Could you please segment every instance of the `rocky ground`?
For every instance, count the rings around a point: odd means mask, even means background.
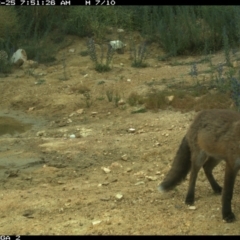
[[[164,194],[160,194],[157,187],[169,169],[179,144],[194,116],[196,111],[182,112],[170,108],[165,110],[149,111],[132,115],[137,106],[130,107],[127,103],[117,107],[114,101],[109,102],[105,92],[111,90],[114,94],[118,93],[125,102],[131,92],[145,93],[151,89],[150,82],[159,82],[154,87],[160,89],[167,89],[166,83],[183,80],[193,81],[189,74],[189,65],[173,65],[168,62],[160,62],[155,59],[161,50],[155,44],[151,48],[151,54],[147,60],[149,68],[132,68],[128,50],[123,54],[116,54],[113,60],[113,69],[106,73],[97,73],[89,57],[78,54],[86,48],[84,39],[70,37],[73,41],[72,45],[59,51],[56,62],[52,66],[40,64],[36,69],[30,69],[23,66],[7,76],[0,78],[0,183],[0,198],[1,202],[0,221],[0,232],[4,235],[44,235],[119,234],[196,235],[222,235],[239,234],[240,208],[239,178],[236,182],[232,204],[237,220],[231,224],[223,223],[221,215],[221,197],[213,193],[202,170],[199,174],[197,183],[195,208],[191,209],[184,204],[188,181],[185,181],[174,190]],[[214,173],[219,183],[223,184],[224,162],[216,168]],[[215,64],[223,60],[223,56],[220,52],[212,57]],[[196,61],[202,56],[177,59],[179,61]],[[63,52],[66,65],[62,64]],[[82,89],[87,89],[88,95],[84,94]],[[201,78],[207,78],[207,74],[202,74]],[[199,65],[200,70],[207,66]]]

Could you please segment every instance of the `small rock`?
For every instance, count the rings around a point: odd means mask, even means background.
[[[73,117],[75,114],[75,112],[74,112],[70,114],[69,117]]]
[[[99,199],[102,201],[109,201],[110,199],[110,197],[104,197]]]
[[[69,137],[72,139],[76,138],[75,134],[71,134]]]
[[[119,194],[116,194],[115,198],[118,200],[120,200],[124,197],[123,196],[121,193],[117,193]]]
[[[25,217],[32,218],[33,218],[32,213],[33,215],[34,211],[30,209],[26,210],[25,210],[22,215]]]
[[[121,159],[125,161],[129,160],[128,159],[127,154],[125,154],[121,156]]]
[[[65,184],[65,182],[59,181],[56,183],[61,184]]]
[[[174,97],[172,94],[171,96],[167,96],[166,99],[167,102],[169,103],[173,101]]]
[[[110,173],[112,171],[108,168],[104,167],[100,168],[106,173]]]
[[[122,29],[117,29],[118,34],[119,33],[123,33],[125,31]]]
[[[82,114],[84,111],[84,109],[79,109],[76,111],[78,114]]]
[[[131,82],[131,79],[127,79],[127,82]]]
[[[89,75],[87,74],[85,74],[84,77],[85,78]]]
[[[102,185],[105,186],[109,185],[109,182],[103,182]]]
[[[126,102],[122,99],[121,98],[118,102],[119,107],[120,105],[124,105],[125,103]]]
[[[194,206],[189,206],[190,211],[191,210],[195,210],[197,208]]]
[[[130,133],[134,133],[136,130],[133,128],[129,128],[128,131]]]
[[[142,185],[146,183],[144,181],[140,181],[134,184],[134,185],[138,186],[136,185]]]
[[[75,49],[71,48],[73,49],[69,49],[70,54],[71,53],[74,53],[75,51]]]
[[[62,209],[61,207],[59,210],[59,213],[63,213],[64,211],[63,207]]]
[[[113,162],[110,167],[111,168],[120,168],[118,167],[122,168],[122,165],[117,162]]]
[[[35,108],[36,107],[31,107],[27,110],[29,111],[33,111]]]
[[[14,65],[19,67],[22,66],[25,61],[27,61],[27,55],[24,49],[18,49],[13,55],[11,58],[10,62],[14,64]]]
[[[92,224],[93,226],[96,225],[100,224],[102,221],[100,220],[96,220],[98,221],[93,221]]]
[[[114,40],[116,41],[110,41],[110,43],[111,47],[115,50],[124,48],[124,47],[127,45],[122,42],[123,41],[118,40]]]
[[[153,176],[146,176],[144,177],[151,181],[156,181],[158,178],[159,177]]]
[[[67,123],[72,123],[72,121],[69,117],[69,119],[67,119]]]
[[[91,116],[96,116],[97,114],[97,112],[93,112],[92,111]]]
[[[124,66],[124,64],[122,63],[120,63],[120,66]]]
[[[42,136],[46,136],[46,135],[45,131],[38,131],[36,134],[37,137]]]
[[[233,62],[233,66],[234,68],[238,67],[238,62],[236,61]]]
[[[132,171],[132,168],[126,168],[128,169],[125,171],[130,172]]]

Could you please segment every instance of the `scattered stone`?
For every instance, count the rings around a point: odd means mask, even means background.
[[[191,210],[195,210],[197,208],[194,206],[189,206],[190,211]]]
[[[117,162],[113,162],[110,167],[111,168],[118,168],[118,167],[122,168],[122,165]]]
[[[93,226],[96,225],[100,224],[102,221],[100,220],[96,220],[98,221],[93,221],[92,224]]]
[[[59,210],[59,213],[63,213],[64,211],[63,207],[62,209],[61,207]]]
[[[110,199],[110,197],[104,197],[99,199],[102,201],[109,201]]]
[[[126,102],[122,99],[121,98],[118,102],[119,107],[121,105],[125,105]]]
[[[22,66],[25,61],[27,61],[27,55],[24,49],[18,49],[13,55],[11,58],[10,62],[14,64],[14,65],[18,67]]]
[[[128,169],[125,171],[130,172],[132,171],[132,168],[126,168]]]
[[[29,111],[33,111],[35,108],[36,107],[31,107],[27,110]]]
[[[78,114],[82,114],[84,111],[84,109],[79,109],[75,112]]]
[[[71,139],[76,138],[75,134],[72,134],[69,136]]]
[[[102,186],[106,186],[109,185],[109,182],[104,182],[103,181]]]
[[[45,131],[38,131],[36,134],[37,137],[43,136],[47,136],[46,135]]]
[[[24,68],[37,68],[38,66],[38,62],[31,60],[26,60],[24,63]]]
[[[158,178],[159,177],[153,176],[145,176],[145,178],[151,181],[156,181]]]
[[[124,197],[123,196],[121,193],[117,193],[119,194],[116,194],[115,198],[118,200],[120,200]]]
[[[65,184],[65,182],[61,181],[57,181],[57,183],[61,185],[61,184]]]
[[[123,33],[125,31],[122,29],[117,29],[118,34],[119,33]]]
[[[146,183],[144,181],[140,181],[134,184],[135,185],[137,186],[138,185],[144,185]]]
[[[69,119],[67,119],[67,123],[72,123],[72,121],[69,117]]]
[[[73,49],[69,49],[70,54],[71,53],[74,53],[75,51],[75,49],[71,48]]]
[[[234,68],[238,67],[238,62],[236,61],[233,62],[233,66]]]
[[[133,128],[129,128],[128,131],[130,133],[134,133],[136,130]]]
[[[33,216],[32,216],[34,212],[32,209],[27,209],[29,210],[25,210],[22,215],[25,217],[29,218],[33,218]]]
[[[123,41],[117,40],[113,40],[115,41],[110,41],[110,43],[111,47],[115,50],[124,48],[124,47],[127,45],[122,42]]]
[[[100,168],[106,173],[110,173],[112,171],[108,168],[104,167]]]
[[[124,64],[122,63],[120,63],[120,66],[124,66]]]
[[[170,103],[173,101],[174,97],[172,94],[171,96],[167,96],[166,99],[167,102]]]
[[[96,116],[97,114],[97,112],[91,112],[91,116]]]
[[[84,77],[85,78],[89,75],[87,74],[85,74]]]
[[[128,159],[127,154],[125,154],[121,156],[121,159],[125,161],[129,160]]]
[[[127,82],[131,82],[131,79],[127,79]]]

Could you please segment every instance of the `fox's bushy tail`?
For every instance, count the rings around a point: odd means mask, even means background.
[[[158,187],[161,192],[167,191],[172,189],[179,183],[183,180],[184,180],[190,169],[191,165],[191,153],[188,142],[185,136],[182,140],[182,141],[174,159],[172,166],[170,170],[163,181]]]

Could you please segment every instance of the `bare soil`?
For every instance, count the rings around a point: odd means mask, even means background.
[[[184,202],[188,184],[188,179],[174,190],[164,194],[160,194],[157,187],[168,171],[182,138],[196,113],[192,111],[184,113],[170,108],[165,110],[149,111],[144,113],[132,114],[138,107],[125,104],[118,106],[113,101],[109,102],[106,94],[107,90],[120,95],[125,102],[130,93],[135,92],[142,94],[150,91],[152,87],[145,83],[158,82],[155,88],[166,89],[166,83],[183,80],[193,82],[189,75],[190,65],[179,65],[173,66],[168,62],[160,62],[155,59],[161,54],[161,49],[153,44],[150,49],[151,54],[147,60],[149,68],[131,68],[128,47],[124,54],[115,54],[111,72],[99,73],[95,71],[89,56],[81,56],[79,52],[86,50],[85,39],[69,36],[73,41],[72,45],[59,51],[56,62],[52,66],[40,64],[35,70],[22,67],[5,77],[0,78],[0,117],[10,117],[24,124],[31,124],[31,128],[23,132],[0,135],[0,199],[1,203],[0,220],[0,231],[2,235],[53,235],[111,234],[120,235],[125,234],[157,235],[221,235],[240,234],[239,226],[240,216],[240,182],[239,177],[236,182],[232,204],[237,221],[231,224],[223,223],[221,215],[221,196],[214,195],[202,169],[197,180],[195,209],[191,210]],[[216,168],[214,173],[219,183],[223,185],[224,162]],[[224,60],[223,53],[213,55],[213,64]],[[198,61],[202,56],[196,57],[178,58],[177,61]],[[83,89],[90,89],[88,98],[82,94]],[[203,74],[202,78],[208,78],[208,74]],[[203,63],[198,69],[206,68]],[[63,62],[63,55],[65,60],[65,68]],[[129,128],[135,128],[132,133]],[[69,79],[64,81],[65,76]]]

